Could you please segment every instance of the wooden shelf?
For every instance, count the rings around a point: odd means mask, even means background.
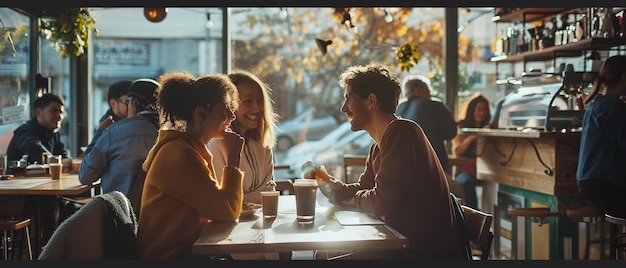
[[[576,10],[571,8],[524,8],[517,11],[510,13],[505,14],[498,16],[494,16],[492,19],[493,22],[520,22],[524,21],[527,22],[531,22],[541,20],[554,15],[561,13],[565,13]]]
[[[512,62],[545,61],[560,57],[574,57],[581,56],[585,51],[594,50],[607,50],[614,47],[626,44],[626,38],[589,38],[591,39],[586,39],[576,42],[569,43],[565,45],[554,46],[546,48],[540,51],[534,51],[526,52],[514,55],[492,57],[490,62]]]

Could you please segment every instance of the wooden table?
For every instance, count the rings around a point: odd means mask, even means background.
[[[298,250],[340,250],[403,249],[408,247],[408,238],[399,233],[389,226],[382,224],[341,225],[334,216],[334,212],[341,209],[330,204],[319,192],[314,225],[307,226],[298,224],[296,220],[295,195],[280,195],[279,200],[278,217],[271,219],[264,219],[260,210],[248,218],[241,218],[237,221],[227,222],[211,222],[203,231],[193,246],[193,255],[202,255],[244,253],[287,252]]]
[[[33,220],[34,230],[32,237],[33,239],[33,255],[37,258],[43,246],[42,231],[43,227],[41,223],[41,203],[43,198],[52,196],[65,195],[78,195],[90,190],[94,186],[90,185],[82,185],[78,178],[78,174],[62,173],[62,180],[53,180],[48,176],[33,177],[33,176],[15,178],[7,181],[0,181],[0,195],[26,195],[35,197],[36,201],[35,216]]]

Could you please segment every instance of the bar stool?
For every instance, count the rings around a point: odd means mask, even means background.
[[[612,250],[611,251],[612,255],[615,254],[615,259],[620,260],[626,260],[625,251],[626,253],[626,219],[614,216],[607,214],[605,214],[604,218],[606,222],[612,223],[611,234],[611,246]]]
[[[549,217],[558,217],[563,214],[559,212],[551,212],[550,208],[544,207],[546,208],[508,208],[507,213],[512,216],[519,216],[526,217],[530,218],[531,222],[536,223],[540,226],[548,222],[547,219]]]
[[[609,244],[609,238],[605,237],[604,220],[604,214],[601,213],[589,206],[578,206],[566,209],[566,215],[576,222],[583,223],[585,224],[585,248],[584,259],[588,260],[589,258],[591,245],[598,244],[600,248],[600,259],[604,256],[605,249],[605,245]],[[597,232],[601,235],[596,239],[591,239],[591,232],[590,228],[593,226],[599,228]]]
[[[544,224],[548,223],[548,217],[559,217],[563,214],[559,212],[553,212],[547,207],[534,207],[532,208],[508,208],[507,213],[512,216],[524,217],[529,218],[532,223],[537,223],[540,228]]]
[[[12,237],[12,234],[9,234],[10,231],[23,230],[26,236],[26,239],[29,256],[29,260],[32,260],[32,251],[29,232],[28,228],[30,224],[31,220],[29,219],[25,219],[21,220],[0,220],[0,231],[2,231],[2,236],[3,258],[5,260],[9,260],[9,244],[9,237]],[[20,243],[20,258],[21,256],[21,252],[22,246]]]

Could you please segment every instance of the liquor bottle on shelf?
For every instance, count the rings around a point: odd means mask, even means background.
[[[600,32],[601,37],[614,37],[614,32],[613,19],[614,15],[612,11],[612,8],[603,8],[604,10],[604,14],[601,25]]]
[[[507,28],[507,33],[509,40],[509,55],[514,55],[518,53],[518,42],[520,37],[517,28],[517,23],[514,23],[512,27]]]
[[[503,34],[502,37],[502,45],[503,43],[502,49],[503,55],[511,55],[510,52],[510,43],[509,39],[510,25]]]

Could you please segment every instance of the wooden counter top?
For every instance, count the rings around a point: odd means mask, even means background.
[[[570,136],[580,136],[582,132],[553,132],[539,131],[534,129],[522,130],[493,129],[483,128],[462,128],[457,132],[460,133],[475,134],[483,136],[503,137],[522,138],[548,138],[561,137],[565,135]]]

